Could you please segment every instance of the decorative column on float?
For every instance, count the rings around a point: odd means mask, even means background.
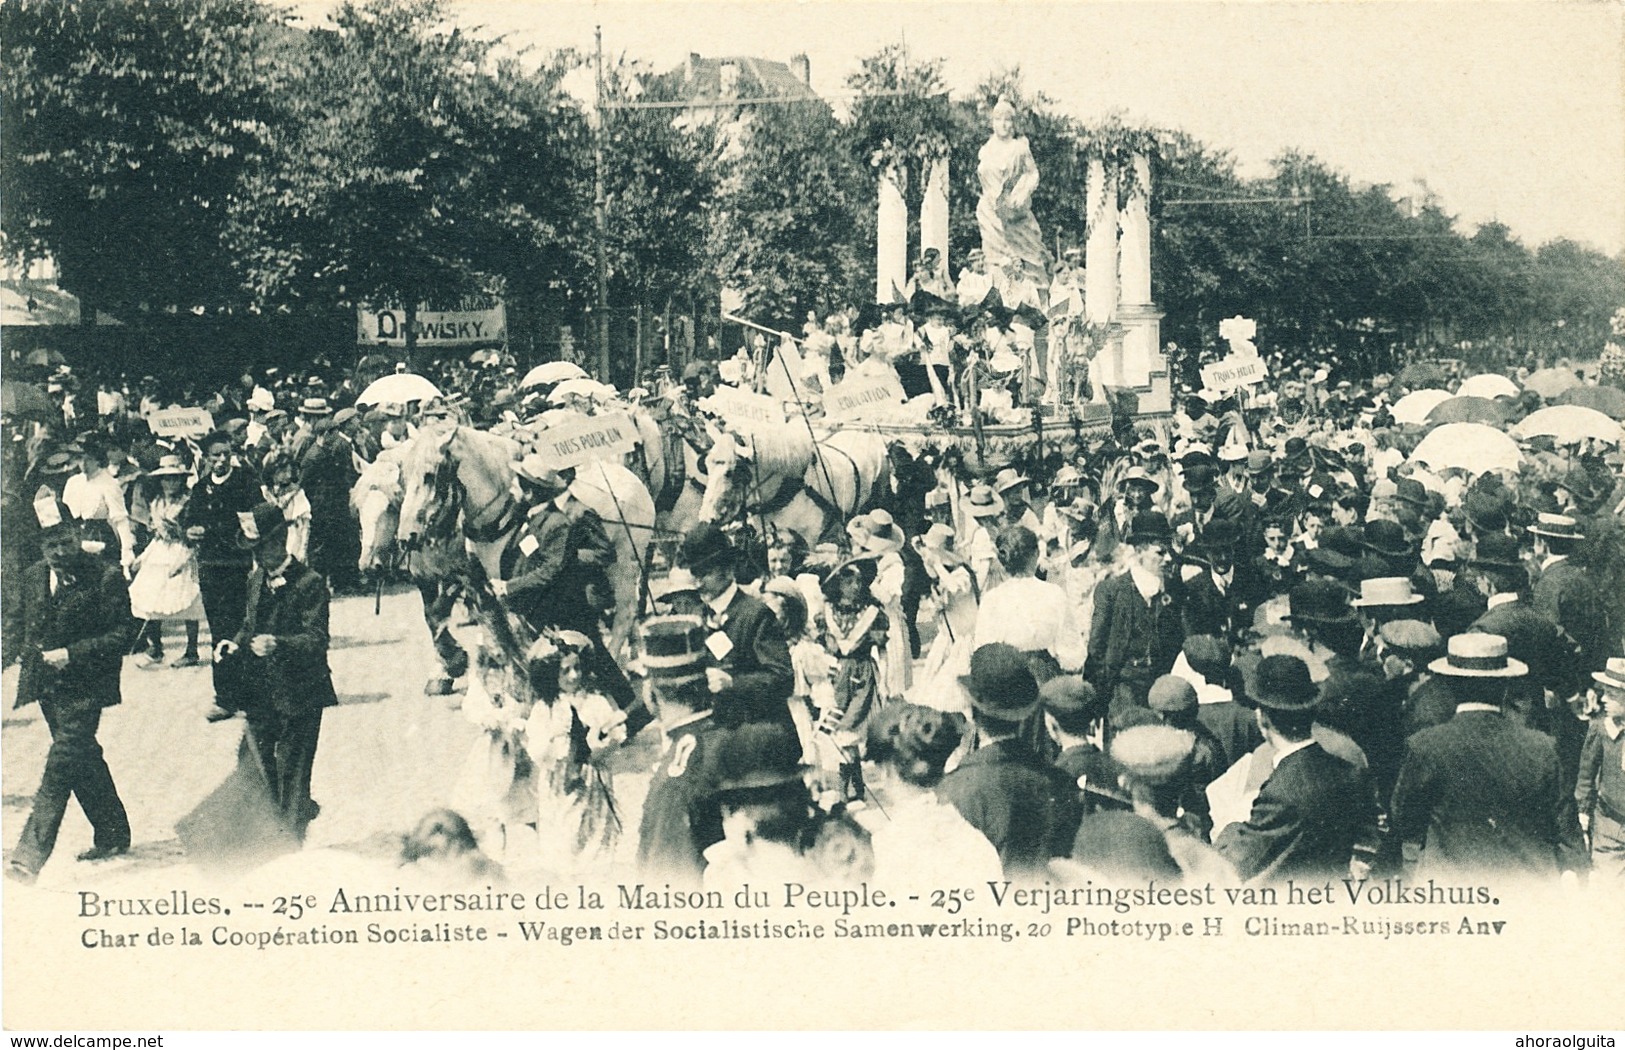
[[[907,285],[907,261],[908,221],[904,190],[906,183],[906,170],[897,163],[880,163],[878,181],[876,303],[891,303],[901,298],[901,290]]]
[[[1096,158],[1089,161],[1086,178],[1085,309],[1085,316],[1089,324],[1103,329],[1116,319],[1118,296],[1118,220],[1115,185],[1109,181],[1103,160]],[[1123,386],[1120,343],[1110,339],[1096,354],[1089,369],[1094,403],[1106,404],[1105,386]]]
[[[1125,328],[1118,377],[1123,386],[1144,387],[1150,385],[1152,372],[1159,369],[1160,325],[1161,314],[1152,302],[1151,275],[1151,237],[1149,211],[1151,180],[1149,159],[1144,152],[1133,154],[1131,173],[1120,220],[1122,230],[1120,265],[1121,300],[1117,310],[1117,320]]]
[[[943,273],[952,273],[949,262],[949,158],[944,155],[928,156],[926,161],[923,197],[920,214],[921,238],[921,253],[932,248],[938,249]]]

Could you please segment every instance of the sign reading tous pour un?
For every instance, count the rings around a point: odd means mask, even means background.
[[[1201,370],[1204,385],[1209,389],[1222,391],[1260,383],[1268,379],[1268,370],[1263,358],[1231,355],[1219,362],[1205,366]]]
[[[864,375],[852,377],[832,386],[824,395],[825,415],[830,418],[858,416],[869,410],[900,404],[905,400],[905,394],[895,375]]]
[[[786,422],[782,403],[771,397],[725,384],[719,384],[712,395],[701,400],[699,407],[723,419],[736,423],[748,421],[777,425]]]
[[[421,346],[451,346],[480,344],[503,341],[506,337],[505,305],[499,304],[492,309],[467,311],[417,311],[414,321],[417,344]],[[362,344],[406,346],[406,313],[404,309],[372,310],[357,308],[357,342]]]
[[[152,412],[147,417],[149,428],[155,436],[168,438],[179,437],[201,438],[213,431],[214,425],[211,413],[204,408],[177,408]]]
[[[623,412],[613,412],[600,415],[589,416],[543,430],[536,438],[532,451],[546,460],[552,469],[561,470],[594,461],[620,457],[634,450],[639,435],[631,418]]]

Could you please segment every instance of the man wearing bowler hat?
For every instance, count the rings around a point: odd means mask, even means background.
[[[700,887],[705,864],[704,851],[723,838],[721,812],[713,793],[716,751],[726,731],[715,722],[706,674],[710,659],[705,646],[707,633],[700,617],[671,615],[651,617],[641,625],[642,661],[658,712],[663,743],[643,808],[638,845],[638,868],[645,877],[662,878],[689,889]]]
[[[1084,675],[1115,711],[1126,706],[1144,706],[1151,681],[1170,670],[1183,644],[1184,630],[1169,587],[1173,535],[1165,517],[1154,510],[1135,514],[1126,539],[1131,549],[1126,568],[1102,582],[1097,588]]]
[[[1008,878],[1040,877],[1050,857],[1066,854],[1081,817],[1074,780],[1044,761],[1026,744],[1022,728],[1041,706],[1038,688],[1023,653],[1004,643],[990,643],[973,651],[969,676],[963,679],[972,701],[978,748],[940,782],[937,793],[956,807],[962,816],[994,845]]]
[[[1377,812],[1374,790],[1366,774],[1327,752],[1312,736],[1318,692],[1305,663],[1295,656],[1267,656],[1258,665],[1252,697],[1257,706],[1256,721],[1269,746],[1268,760],[1273,767],[1254,799],[1247,820],[1224,827],[1213,843],[1246,882],[1266,882],[1292,878],[1318,880],[1341,878],[1351,873],[1357,845],[1364,853],[1376,843]]]
[[[683,540],[678,561],[698,578],[708,630],[707,648],[716,663],[706,669],[716,720],[730,728],[749,722],[769,722],[794,727],[788,703],[794,688],[794,674],[788,648],[776,616],[761,600],[741,591],[736,580],[736,551],[727,536],[715,524],[703,524],[690,531]]]
[[[1430,665],[1435,675],[1447,680],[1458,704],[1450,722],[1424,730],[1409,739],[1407,755],[1393,795],[1392,825],[1409,855],[1420,849],[1415,877],[1492,874],[1554,877],[1562,870],[1584,870],[1585,856],[1569,783],[1562,775],[1553,741],[1505,716],[1508,686],[1527,674],[1527,665],[1509,656],[1506,638],[1471,631],[1448,639],[1446,655]]]
[[[1185,636],[1210,635],[1234,642],[1252,623],[1254,610],[1263,597],[1263,586],[1254,575],[1251,563],[1238,563],[1235,555],[1242,536],[1242,528],[1233,520],[1220,518],[1209,523],[1187,549],[1181,574],[1183,606],[1182,619]]]
[[[52,737],[40,785],[6,871],[8,878],[31,884],[52,853],[71,796],[76,798],[94,830],[93,847],[78,856],[80,861],[100,861],[128,852],[131,839],[130,824],[96,737],[104,710],[121,702],[120,675],[131,611],[125,581],[117,566],[82,551],[80,529],[65,506],[49,488],[39,490],[34,505],[43,559],[6,584],[17,590],[23,643],[15,707],[37,702]]]
[[[1520,714],[1530,727],[1553,732],[1557,714],[1568,715],[1568,702],[1585,684],[1578,646],[1572,638],[1530,601],[1528,572],[1520,560],[1516,541],[1503,533],[1481,537],[1469,570],[1487,599],[1487,611],[1473,622],[1468,630],[1505,637],[1511,657],[1527,665],[1529,673],[1514,690],[1513,699],[1521,708]]]
[[[287,825],[302,842],[307,823],[320,811],[310,794],[311,777],[324,709],[338,704],[328,663],[330,595],[326,580],[286,552],[287,521],[278,505],[262,503],[240,516],[239,546],[252,553],[255,565],[249,576],[246,614],[236,636],[216,642],[214,660],[238,676],[251,739],[257,747],[272,796]]]

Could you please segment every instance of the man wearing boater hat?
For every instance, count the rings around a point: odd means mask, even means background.
[[[1393,797],[1392,825],[1406,847],[1421,850],[1415,876],[1490,874],[1553,877],[1561,871],[1585,869],[1585,855],[1568,782],[1561,773],[1556,748],[1548,736],[1522,727],[1504,714],[1509,686],[1528,673],[1523,662],[1510,658],[1505,637],[1469,632],[1449,638],[1446,655],[1431,664],[1434,674],[1447,680],[1458,704],[1450,722],[1420,731],[1411,738]]]

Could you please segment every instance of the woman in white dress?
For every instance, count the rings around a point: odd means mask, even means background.
[[[133,571],[136,542],[128,511],[124,487],[109,468],[115,452],[96,434],[86,438],[81,463],[81,472],[68,479],[61,495],[73,516],[83,523],[85,550],[105,557],[121,566],[127,576]]]
[[[1003,878],[997,849],[950,804],[935,792],[949,757],[954,754],[966,733],[968,723],[959,715],[901,702],[882,710],[870,723],[866,752],[865,783],[876,804],[858,811],[858,821],[870,834],[874,860],[874,884],[885,889],[975,884]]]
[[[921,607],[937,621],[937,629],[909,694],[910,701],[927,707],[970,715],[969,697],[958,679],[969,673],[970,655],[974,649],[979,590],[967,558],[953,549],[954,532],[947,524],[937,523],[914,542],[931,583],[931,591]]]
[[[1000,642],[1008,644],[1025,654],[1039,684],[1063,672],[1081,669],[1085,653],[1085,639],[1073,616],[1073,601],[1061,586],[1035,578],[1039,552],[1037,536],[1023,525],[1006,526],[995,537],[999,558],[1009,578],[984,594],[975,626],[975,647]]]
[[[162,634],[164,620],[180,620],[185,623],[186,648],[171,666],[190,667],[199,665],[198,639],[202,607],[195,547],[186,542],[179,520],[188,500],[187,482],[191,474],[178,455],[166,453],[148,477],[156,483],[157,491],[148,497],[148,514],[153,537],[136,561],[135,575],[129,589],[132,615],[143,623],[142,632],[143,651],[137,658],[137,665],[144,669],[161,667],[164,655]]]

